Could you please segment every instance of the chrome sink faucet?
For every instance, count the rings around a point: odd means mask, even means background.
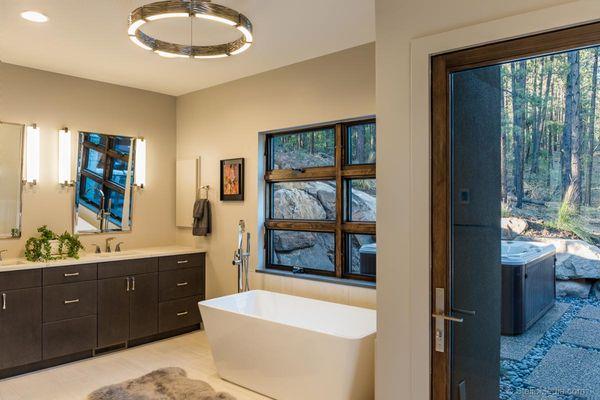
[[[115,237],[110,237],[105,239],[105,252],[107,253],[111,253],[112,251],[110,244],[111,241],[115,239]]]
[[[9,251],[5,249],[1,249],[3,250],[0,250],[0,261],[2,261],[2,254],[7,252]]]

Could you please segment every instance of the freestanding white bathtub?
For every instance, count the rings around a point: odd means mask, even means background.
[[[376,311],[265,291],[257,290],[200,302],[199,305],[208,338],[219,374],[224,379],[278,400],[369,400],[374,398],[374,341],[376,333]]]

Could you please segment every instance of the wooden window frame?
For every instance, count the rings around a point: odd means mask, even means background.
[[[107,190],[120,193],[124,198],[126,194],[126,188],[115,183],[110,179],[113,171],[113,160],[120,160],[129,163],[129,157],[118,152],[113,149],[113,138],[104,134],[106,139],[104,145],[98,145],[87,140],[87,136],[88,132],[84,132],[84,138],[82,142],[82,159],[80,173],[81,177],[93,180],[101,186],[103,191]],[[93,150],[101,154],[104,158],[102,167],[103,171],[102,177],[86,169],[87,168],[90,150]],[[85,185],[80,185],[79,194],[80,199],[85,199]],[[115,220],[120,220],[119,216],[114,214],[111,209],[110,217]],[[130,149],[130,153],[134,151],[134,147],[132,142]],[[87,201],[86,203],[98,208],[100,207]],[[104,206],[107,207],[109,195]]]
[[[265,266],[267,270],[293,271],[293,267],[275,264],[271,263],[271,253],[270,249],[271,231],[276,230],[298,231],[334,234],[335,252],[334,271],[326,271],[315,269],[303,268],[305,274],[322,275],[342,279],[375,282],[377,277],[347,273],[347,235],[354,234],[376,235],[376,221],[350,221],[346,208],[347,200],[350,195],[348,185],[351,179],[376,179],[376,163],[370,164],[349,164],[346,152],[348,148],[348,127],[355,125],[376,123],[376,117],[370,117],[353,120],[340,121],[266,134],[265,154],[266,172],[264,178],[266,186],[265,218]],[[276,183],[300,181],[336,181],[336,215],[335,220],[291,220],[271,219],[272,211],[272,185]],[[334,166],[312,167],[297,170],[291,169],[271,169],[273,148],[271,139],[278,136],[296,134],[327,129],[333,129],[335,137],[334,142]]]

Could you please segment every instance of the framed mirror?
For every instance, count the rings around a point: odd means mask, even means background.
[[[135,139],[131,137],[109,135],[92,132],[79,132],[78,142],[79,146],[75,189],[74,222],[74,233],[87,234],[106,232],[126,232],[132,229],[132,192],[134,180]]]
[[[21,235],[21,214],[23,164],[23,146],[25,125],[0,122],[0,238],[19,238]]]

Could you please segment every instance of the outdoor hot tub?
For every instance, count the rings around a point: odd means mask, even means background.
[[[538,320],[555,304],[555,247],[550,244],[526,241],[502,241],[501,246],[502,281],[502,304],[501,331],[502,335],[518,335],[524,332]]]

